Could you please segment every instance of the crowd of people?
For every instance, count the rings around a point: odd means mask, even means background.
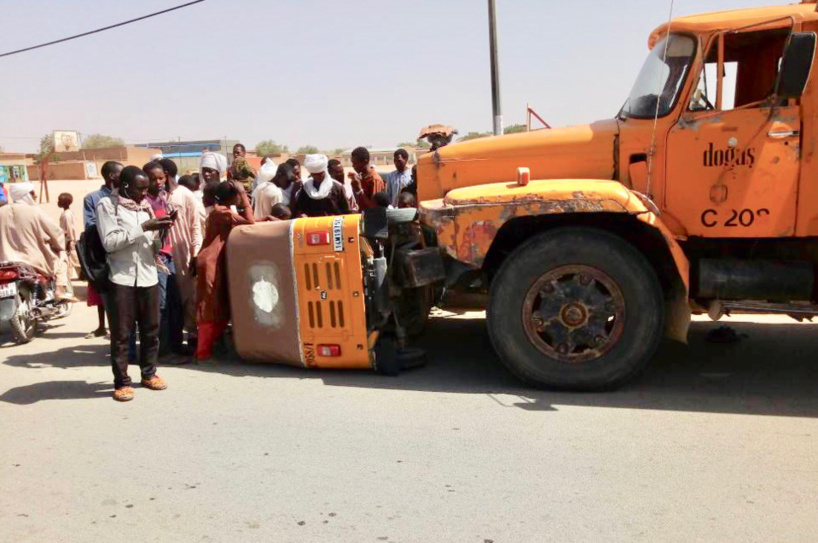
[[[86,338],[110,336],[110,351],[114,380],[114,400],[132,401],[134,391],[127,367],[138,362],[144,388],[163,391],[168,385],[156,372],[160,359],[169,364],[207,361],[230,324],[230,306],[226,275],[226,243],[232,228],[259,222],[356,213],[375,207],[415,207],[417,179],[406,151],[399,148],[394,155],[395,170],[382,178],[371,164],[369,151],[361,146],[352,152],[352,170],[347,176],[341,162],[321,154],[307,155],[303,165],[309,176],[302,180],[302,163],[293,158],[277,166],[272,157],[264,157],[258,172],[249,164],[243,144],[235,145],[231,165],[223,154],[208,152],[202,154],[199,171],[180,177],[176,163],[159,156],[141,168],[108,161],[100,170],[105,184],[83,200],[84,237],[97,236],[108,268],[101,279],[89,280],[87,304],[97,307],[98,325]],[[58,226],[37,206],[31,183],[11,184],[12,205],[0,205],[0,261],[23,261],[56,278],[58,297],[67,302],[77,301],[65,288],[71,271],[80,268],[76,252],[80,237],[71,209],[74,197],[64,192],[57,200],[62,213]]]

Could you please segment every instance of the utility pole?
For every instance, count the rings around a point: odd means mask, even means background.
[[[493,113],[493,127],[494,135],[503,135],[503,122],[501,104],[499,73],[499,65],[497,45],[496,13],[495,4],[495,0],[488,0],[489,16],[490,48]]]

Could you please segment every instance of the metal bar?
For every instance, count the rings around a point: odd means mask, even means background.
[[[818,306],[810,305],[798,305],[778,304],[759,302],[723,302],[722,308],[727,311],[735,311],[751,313],[778,314],[808,316],[818,316]]]
[[[721,112],[723,103],[723,90],[724,86],[723,82],[724,70],[724,35],[723,33],[718,36],[718,55],[717,64],[718,68],[717,81],[717,87],[716,110]]]
[[[539,115],[533,109],[529,107],[529,120],[532,115],[543,124],[546,129],[551,129],[552,127]]]
[[[493,125],[494,135],[503,135],[503,120],[502,116],[499,74],[499,64],[497,44],[496,13],[495,4],[495,0],[488,0],[489,16],[490,50],[492,90],[493,116]]]

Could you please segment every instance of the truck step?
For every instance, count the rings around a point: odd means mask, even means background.
[[[714,302],[714,304],[720,304],[721,314],[730,314],[731,312],[746,313],[777,314],[787,315],[799,321],[818,317],[818,305],[803,303],[775,303],[752,301],[726,301],[722,302]]]

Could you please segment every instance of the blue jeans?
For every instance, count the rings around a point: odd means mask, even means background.
[[[158,272],[159,300],[160,313],[159,348],[159,355],[165,355],[170,349],[170,336],[169,315],[167,310],[168,290],[168,284],[172,277],[175,284],[175,267],[172,259],[164,256],[163,260],[170,273]],[[128,359],[130,363],[134,363],[137,359],[136,342],[136,330],[133,330],[130,335],[128,347]]]

